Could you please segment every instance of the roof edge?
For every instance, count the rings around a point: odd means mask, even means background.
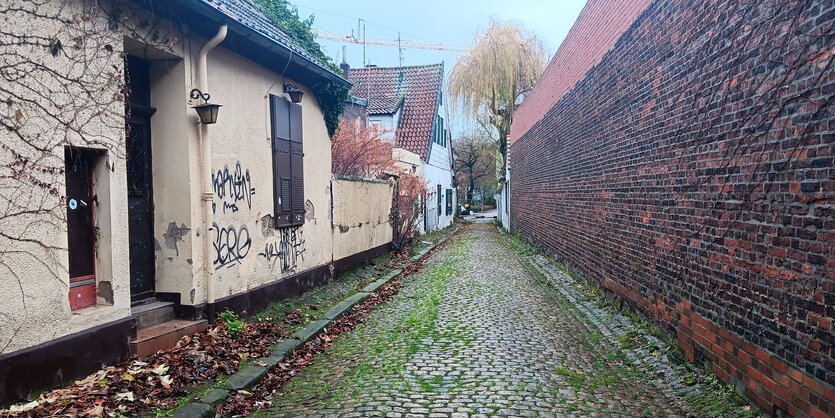
[[[227,24],[230,31],[236,34],[253,46],[269,50],[277,55],[288,57],[289,60],[298,62],[300,68],[307,72],[308,76],[315,79],[321,77],[345,87],[350,87],[351,83],[331,69],[302,55],[286,46],[266,36],[255,29],[231,17],[201,0],[175,0],[168,4],[177,10],[176,4],[180,4],[180,8],[185,8],[198,14],[204,18],[213,21],[218,25]],[[178,18],[183,21],[192,21],[200,17],[181,13]],[[133,0],[145,8],[153,8],[158,7],[153,3],[141,0]],[[231,51],[239,55],[246,56],[239,51]],[[206,21],[199,24],[205,25]],[[256,56],[255,62],[259,61]]]

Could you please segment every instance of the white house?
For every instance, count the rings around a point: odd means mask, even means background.
[[[443,85],[443,63],[420,66],[396,67],[381,67],[371,66],[347,71],[346,75],[354,84],[352,95],[368,99],[368,122],[379,127],[383,138],[394,141],[394,157],[405,170],[417,173],[425,179],[429,193],[421,227],[422,232],[448,227],[452,223],[457,205],[454,187],[450,136],[444,120],[445,110],[442,91]]]

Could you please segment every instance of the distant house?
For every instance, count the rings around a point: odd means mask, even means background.
[[[445,124],[445,110],[442,91],[443,85],[443,63],[420,66],[396,67],[380,67],[372,66],[350,70],[343,64],[344,73],[354,84],[352,95],[368,99],[368,123],[380,127],[383,139],[394,141],[394,158],[404,170],[418,173],[426,180],[429,193],[421,227],[424,232],[451,226],[456,206],[456,194],[454,188],[450,136]]]

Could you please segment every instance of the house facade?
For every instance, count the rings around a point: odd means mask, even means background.
[[[13,82],[0,87],[0,120],[15,134],[2,140],[0,183],[3,256],[0,285],[5,295],[0,302],[0,401],[20,399],[31,391],[59,384],[136,353],[158,347],[166,332],[186,333],[198,330],[225,308],[248,314],[276,299],[297,294],[332,278],[334,272],[387,250],[392,237],[389,216],[392,186],[384,182],[360,186],[331,177],[330,138],[313,87],[321,82],[346,86],[350,83],[306,52],[245,0],[194,0],[173,2],[109,1],[94,3],[71,0],[57,0],[38,5],[22,1],[0,7],[1,18],[18,31],[19,43],[2,42],[0,56],[22,57]],[[156,311],[164,323],[153,323],[145,313]],[[10,104],[12,96],[27,99]]]
[[[428,191],[427,204],[419,226],[422,232],[444,228],[451,225],[455,215],[457,194],[455,190],[452,163],[452,150],[449,131],[445,124],[446,107],[443,98],[443,64],[402,67],[380,67],[372,66],[348,70],[343,66],[354,85],[352,95],[368,99],[368,123],[379,127],[381,139],[393,141],[395,159],[403,171],[416,173],[426,180]]]

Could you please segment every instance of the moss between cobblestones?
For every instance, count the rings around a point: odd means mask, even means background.
[[[658,343],[664,344],[666,349],[674,352],[671,357],[683,359],[675,341],[669,334],[660,330],[645,318],[631,310],[622,313],[632,322],[633,328],[621,336],[602,358],[595,361],[592,372],[583,372],[564,367],[556,368],[555,373],[566,378],[575,390],[586,389],[596,389],[654,377],[646,374],[644,369],[637,367],[626,353],[638,350],[645,356],[664,355]],[[680,380],[687,386],[700,385],[700,390],[695,393],[683,393],[683,397],[701,417],[729,417],[750,418],[763,416],[753,408],[735,391],[733,386],[724,384],[709,371],[698,373],[680,363],[675,369]],[[550,285],[550,281],[531,259],[535,257],[543,257],[559,268],[562,274],[568,276],[581,292],[582,300],[613,311],[598,287],[579,277],[562,263],[542,254],[540,250],[530,245],[517,235],[503,234],[502,243],[517,254],[524,267],[534,276]],[[585,345],[591,349],[601,346],[601,334],[591,331],[582,335]],[[570,309],[580,320],[589,321],[588,315],[570,304],[563,304],[564,308]],[[583,411],[583,404],[569,404],[565,412]],[[642,412],[645,417],[657,416],[659,412],[648,406]],[[609,363],[600,361],[605,358]]]
[[[410,357],[418,351],[423,341],[433,338],[439,307],[444,297],[449,280],[460,272],[460,267],[466,256],[470,240],[456,240],[447,247],[442,258],[434,260],[422,271],[407,279],[397,298],[409,298],[409,308],[390,315],[375,316],[348,335],[335,341],[331,352],[322,355],[330,357],[334,353],[357,353],[354,358],[343,359],[349,365],[337,370],[331,369],[326,361],[315,363],[289,382],[282,398],[275,400],[280,404],[295,404],[313,399],[327,399],[328,403],[338,405],[344,397],[356,396],[356,389],[379,386],[386,381],[386,376],[394,377],[402,373]],[[441,387],[444,378],[431,376],[414,382],[399,382],[408,385],[416,385],[430,389]],[[379,329],[374,323],[381,320],[390,321],[384,332],[374,334],[372,339],[363,335],[368,328]],[[376,308],[376,311],[385,310],[390,301]]]

